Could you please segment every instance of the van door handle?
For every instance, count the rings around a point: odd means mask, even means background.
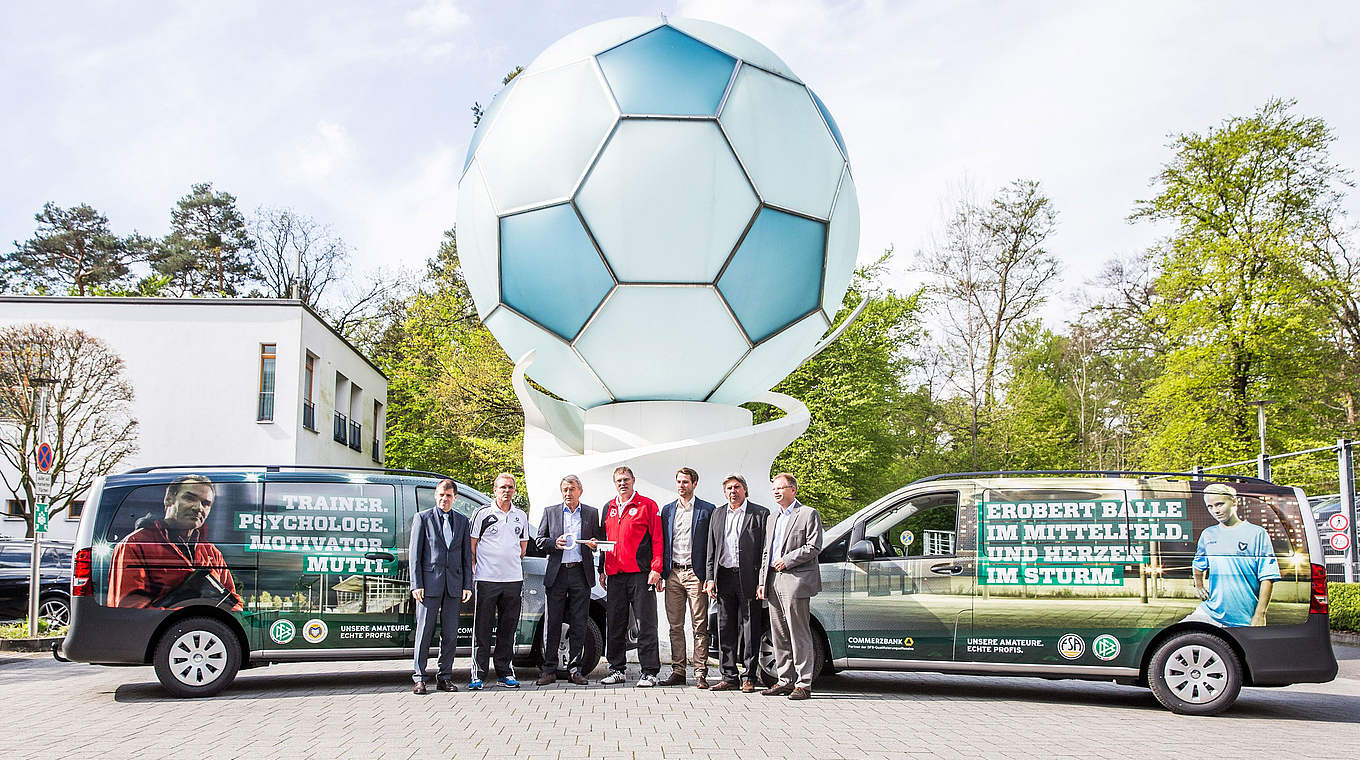
[[[397,558],[393,553],[387,552],[369,552],[365,554],[365,559],[372,560],[378,560],[393,561]]]
[[[960,575],[963,571],[963,566],[956,564],[939,564],[931,567],[930,569],[933,573],[947,575]]]

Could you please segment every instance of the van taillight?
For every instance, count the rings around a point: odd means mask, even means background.
[[[1311,564],[1311,600],[1309,613],[1328,614],[1329,608],[1327,585],[1328,580],[1325,566],[1318,564]]]
[[[85,596],[93,596],[93,586],[91,582],[92,572],[92,553],[90,548],[84,548],[75,552],[73,559],[73,568],[71,584],[71,593],[72,597]]]

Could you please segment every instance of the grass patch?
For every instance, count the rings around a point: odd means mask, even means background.
[[[13,623],[0,624],[0,639],[23,639],[29,637],[27,619]],[[70,626],[53,627],[46,619],[39,619],[38,632],[39,637],[65,636]]]

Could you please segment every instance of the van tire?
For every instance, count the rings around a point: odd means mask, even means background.
[[[760,652],[757,658],[757,668],[760,680],[766,687],[775,685],[778,679],[773,664],[772,636],[767,627],[761,638],[760,647]],[[812,635],[814,649],[813,656],[813,669],[812,678],[814,682],[828,672],[827,667],[829,657],[822,637],[814,628]]]
[[[586,635],[582,653],[580,668],[583,675],[588,675],[594,671],[601,660],[604,647],[603,633],[595,620],[588,617],[586,623]],[[562,636],[560,640],[562,649],[569,647],[569,624],[563,624]],[[566,658],[559,656],[559,663],[558,674],[566,674]],[[539,639],[539,650],[545,645],[546,637],[541,635]],[[543,662],[541,650],[538,662],[540,669]]]
[[[1195,631],[1179,634],[1162,643],[1155,652],[1149,663],[1148,684],[1158,702],[1174,713],[1186,715],[1215,715],[1231,707],[1239,695],[1242,684],[1242,668],[1237,654],[1225,640],[1213,634]]]
[[[220,693],[233,681],[241,665],[241,644],[234,631],[222,622],[209,617],[191,617],[176,622],[165,631],[158,641],[153,654],[153,665],[160,684],[174,696],[184,698],[209,697]]]

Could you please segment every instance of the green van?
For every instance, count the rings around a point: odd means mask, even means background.
[[[262,467],[258,468],[144,468],[98,480],[86,500],[73,555],[71,628],[55,654],[64,659],[97,664],[152,664],[163,687],[177,696],[210,696],[229,686],[239,669],[283,662],[413,658],[414,618],[406,553],[414,512],[432,507],[439,474],[393,470]],[[532,553],[524,561],[523,605],[515,648],[517,659],[536,666],[541,660],[545,559]],[[593,669],[602,651],[603,591],[594,590],[582,669]],[[460,482],[454,508],[468,516],[491,500]],[[458,639],[460,657],[471,654],[472,604],[464,606]],[[192,544],[178,539],[175,527],[194,526]]]
[[[1230,707],[1242,687],[1330,681],[1338,672],[1328,633],[1325,557],[1302,491],[1243,476],[1207,478],[1157,473],[955,473],[920,480],[876,501],[825,532],[820,562],[824,590],[812,600],[818,671],[868,669],[1111,680],[1149,686],[1161,704],[1179,714],[1214,714]],[[771,668],[766,651],[761,668]]]

